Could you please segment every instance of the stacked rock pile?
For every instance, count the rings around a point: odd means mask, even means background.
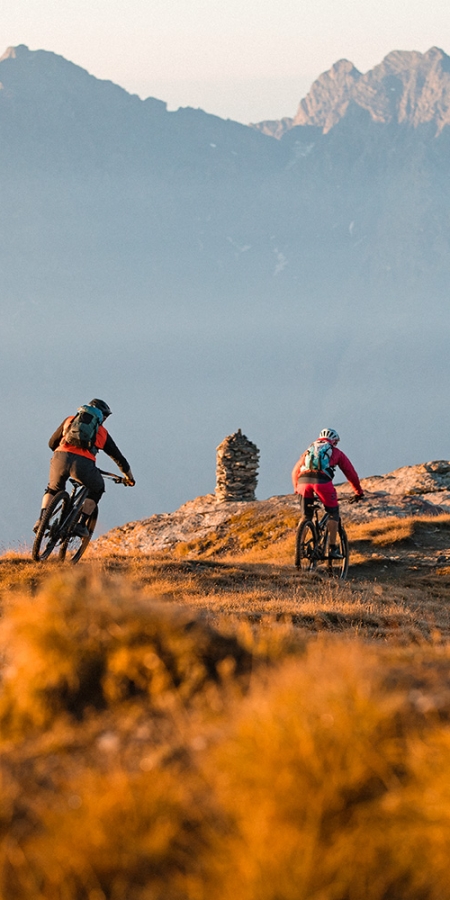
[[[217,448],[216,481],[215,495],[218,502],[231,501],[254,501],[257,482],[257,474],[259,462],[259,449],[239,430],[235,433],[225,438]]]

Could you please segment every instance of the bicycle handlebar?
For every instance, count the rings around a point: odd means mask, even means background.
[[[111,479],[117,484],[124,484],[126,487],[126,479],[124,476],[120,476],[115,473],[112,473],[99,469],[100,474]]]
[[[356,500],[353,496],[346,496],[348,495],[338,498],[339,505],[345,505],[354,504],[358,502],[362,502],[366,499],[365,495],[360,499]],[[321,509],[325,506],[318,498],[313,499],[313,504],[312,508]]]

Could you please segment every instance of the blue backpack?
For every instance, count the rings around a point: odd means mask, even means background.
[[[314,473],[321,472],[333,477],[334,473],[334,469],[330,466],[330,461],[333,450],[332,444],[322,440],[317,440],[308,447],[303,464],[301,468],[301,473],[308,472]]]
[[[87,450],[92,450],[95,445],[98,429],[103,420],[103,415],[100,410],[95,407],[84,405],[79,407],[76,414],[63,433],[63,440],[68,444]]]

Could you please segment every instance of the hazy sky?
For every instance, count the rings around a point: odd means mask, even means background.
[[[340,58],[348,58],[364,73],[394,49],[425,51],[435,45],[450,54],[450,3],[446,0],[273,0],[0,0],[0,19],[3,34],[1,52],[9,45],[27,44],[31,50],[46,49],[61,54],[98,77],[112,80],[141,97],[154,96],[168,102],[169,109],[188,105],[244,122],[292,115],[314,79]]]

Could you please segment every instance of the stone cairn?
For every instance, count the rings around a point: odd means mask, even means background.
[[[257,474],[259,462],[259,451],[255,444],[248,440],[239,429],[236,433],[225,438],[217,448],[216,481],[215,495],[218,502],[233,501],[255,501],[255,492],[257,484]]]

